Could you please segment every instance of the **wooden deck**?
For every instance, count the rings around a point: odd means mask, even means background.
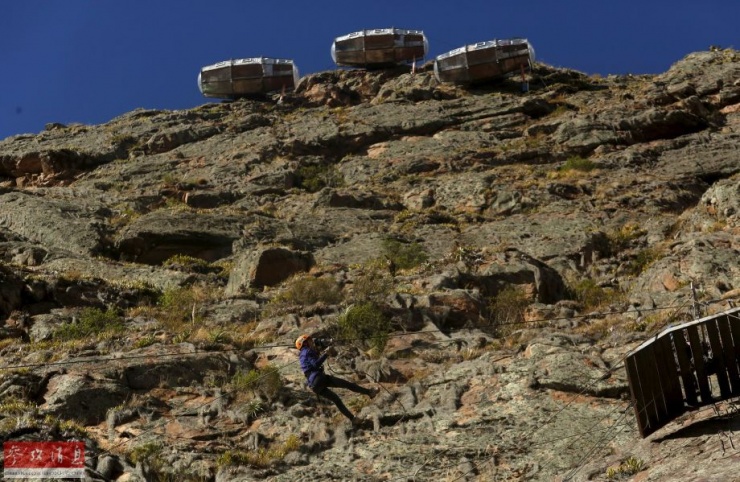
[[[740,396],[740,307],[728,311],[666,329],[650,339],[628,354],[625,363],[634,409],[640,433],[644,438],[685,412],[720,401]]]

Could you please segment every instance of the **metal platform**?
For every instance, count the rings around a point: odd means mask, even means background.
[[[650,339],[628,354],[625,363],[633,405],[640,433],[644,438],[682,414],[700,407],[740,396],[740,307],[728,311],[666,329]]]

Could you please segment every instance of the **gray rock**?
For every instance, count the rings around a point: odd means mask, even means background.
[[[21,306],[21,296],[23,288],[23,282],[12,270],[8,269],[4,266],[0,265],[0,320],[3,320],[9,316],[11,312]]]
[[[98,379],[86,375],[64,374],[51,378],[44,394],[45,403],[40,407],[46,412],[67,420],[76,420],[87,425],[97,424],[105,420],[108,409],[120,404],[131,394],[124,386],[112,380]]]
[[[721,311],[740,295],[737,232],[740,113],[739,54],[733,49],[715,48],[686,56],[663,74],[597,77],[541,64],[534,64],[529,92],[521,92],[518,78],[477,86],[453,86],[434,82],[431,63],[380,70],[341,70],[309,75],[277,105],[273,97],[208,104],[180,111],[137,110],[99,126],[53,125],[37,135],[21,135],[0,141],[0,316],[7,318],[0,351],[7,369],[0,376],[7,438],[54,439],[76,431],[64,418],[108,426],[87,427],[93,455],[95,439],[151,454],[135,468],[106,456],[95,467],[118,480],[183,479],[305,481],[398,479],[557,480],[581,466],[577,479],[598,479],[631,456],[644,461],[643,480],[729,479],[737,473],[731,457],[712,456],[735,428],[730,417],[712,419],[713,411],[693,411],[645,441],[632,428],[626,379],[618,361],[662,323],[692,318],[688,309],[663,311],[666,306],[691,306],[693,284],[701,307]],[[393,333],[380,359],[359,352],[332,360],[337,371],[366,373],[384,388],[370,403],[364,396],[339,391],[344,401],[365,419],[353,429],[329,403],[309,392],[292,346],[297,333],[329,332],[348,302],[376,302],[392,322]],[[127,332],[53,345],[42,341],[81,306],[114,307],[126,315]],[[272,309],[285,281],[301,272],[336,278],[344,298],[340,303]],[[198,305],[199,318],[181,328],[164,322],[158,292],[177,287],[215,294]],[[259,408],[232,386],[232,376],[269,365],[279,367],[281,388],[274,400],[262,396]],[[393,273],[380,263],[387,238],[414,240],[429,257],[418,266]],[[493,300],[510,286],[527,295],[514,324],[488,329]],[[387,289],[357,300],[355,282],[371,274]],[[307,165],[325,169],[326,188],[317,192],[303,181]],[[259,457],[258,463],[226,467],[215,462],[226,452]],[[208,267],[163,261],[175,254],[199,257]],[[54,424],[26,406],[27,400],[62,419]],[[609,297],[597,307],[586,301],[585,289]],[[594,169],[568,169],[580,158]],[[51,358],[64,368],[47,370]]]
[[[231,216],[192,213],[162,210],[158,210],[150,214],[140,217],[121,231],[116,241],[116,247],[120,251],[122,258],[148,264],[158,264],[177,254],[190,256],[210,261],[230,256],[233,242],[241,237],[243,219]]]
[[[78,254],[90,256],[98,254],[105,248],[104,229],[104,218],[101,214],[107,210],[104,206],[81,199],[74,202],[53,199],[16,192],[0,195],[0,224],[13,232],[26,239],[47,248],[55,248]]]
[[[394,369],[387,359],[383,358],[377,360],[371,360],[365,361],[361,360],[356,363],[357,370],[362,373],[370,380],[376,383],[382,382],[387,383],[401,383],[405,382],[405,377],[403,377],[401,373]]]
[[[98,460],[95,470],[106,479],[117,479],[123,472],[123,464],[119,461],[118,457],[108,455],[100,458]]]
[[[314,263],[311,254],[292,251],[284,248],[262,248],[253,251],[239,254],[232,270],[226,290],[227,296],[235,296],[251,287],[258,288],[265,286],[273,286],[287,279],[296,273],[308,271],[309,267]]]
[[[529,357],[533,365],[534,386],[564,392],[570,392],[581,395],[587,393],[594,396],[601,397],[619,398],[628,394],[629,390],[626,378],[612,375],[603,360],[595,354],[585,355],[573,350],[572,347],[564,347],[555,340],[554,345],[552,339],[541,339],[530,342],[525,352],[525,356]]]
[[[144,359],[134,359],[125,364],[120,371],[120,381],[127,387],[133,390],[150,390],[157,387],[167,387],[188,386],[194,383],[201,383],[209,374],[220,376],[227,375],[239,368],[232,365],[225,355],[216,353],[212,354],[205,353],[197,355],[188,355],[188,350],[194,350],[185,344],[182,348],[185,353],[181,356],[175,355],[171,356],[154,358],[154,362]],[[162,351],[162,347],[153,346],[140,350],[139,356],[148,353],[155,357]],[[171,348],[166,352],[171,353]]]

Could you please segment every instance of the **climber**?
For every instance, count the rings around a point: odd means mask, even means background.
[[[324,373],[323,363],[329,355],[336,355],[334,347],[329,347],[320,354],[313,339],[310,335],[302,334],[296,340],[295,345],[299,352],[300,365],[306,377],[308,386],[319,396],[332,401],[343,415],[344,415],[354,424],[357,420],[350,410],[346,407],[339,396],[329,388],[342,388],[366,395],[371,398],[375,397],[379,390],[364,388],[352,382]]]

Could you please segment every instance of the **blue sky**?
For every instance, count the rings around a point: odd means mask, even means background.
[[[690,52],[707,49],[711,45],[740,48],[740,0],[619,0],[510,1],[430,0],[423,1],[375,0],[370,2],[217,0],[2,0],[0,12],[0,139],[20,133],[38,133],[48,122],[99,124],[136,108],[183,109],[211,102],[198,92],[197,77],[200,67],[227,59],[262,56],[294,59],[302,75],[335,68],[329,52],[333,38],[358,30],[391,27],[423,30],[430,41],[429,59],[463,45],[496,38],[527,37],[534,46],[539,61],[592,74],[659,73]]]

